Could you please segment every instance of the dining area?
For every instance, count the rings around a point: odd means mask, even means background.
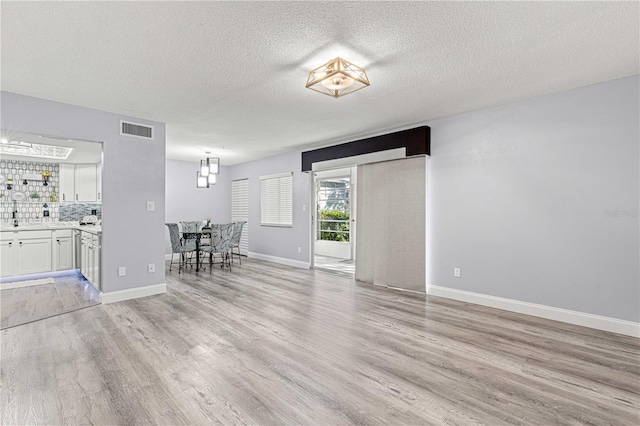
[[[181,221],[177,223],[165,223],[168,229],[171,246],[171,256],[169,264],[169,271],[172,271],[172,267],[177,264],[179,274],[183,271],[193,271],[197,272],[204,271],[208,265],[210,274],[215,264],[220,264],[221,269],[227,268],[231,270],[235,256],[241,265],[240,243],[243,229],[246,222],[242,221],[218,224],[211,223],[210,220],[202,221]],[[177,256],[177,262],[173,258]]]

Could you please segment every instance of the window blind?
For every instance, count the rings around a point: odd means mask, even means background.
[[[287,173],[261,177],[261,224],[268,226],[292,226],[292,172]]]
[[[247,255],[248,251],[249,219],[249,183],[248,179],[238,180],[232,181],[232,203],[231,219],[233,222],[242,221],[246,222],[243,227],[239,246],[241,255]]]

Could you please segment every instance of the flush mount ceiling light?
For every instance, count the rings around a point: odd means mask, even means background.
[[[315,69],[310,72],[307,82],[306,87],[312,90],[337,98],[361,89],[370,85],[368,78],[364,69],[338,57]]]
[[[73,150],[73,148],[53,145],[45,145],[20,141],[2,139],[0,146],[0,153],[7,155],[13,155],[35,157],[55,159],[67,159],[70,154]]]

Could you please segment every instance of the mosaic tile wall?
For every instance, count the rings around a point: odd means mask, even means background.
[[[78,204],[70,203],[60,203],[59,220],[62,221],[80,221],[85,215],[89,215],[94,214],[93,212],[95,209],[95,215],[101,220],[101,204],[86,204],[76,203]]]
[[[43,219],[54,221],[59,220],[59,203],[50,201],[55,193],[54,199],[57,200],[59,177],[59,165],[55,163],[49,163],[18,161],[1,159],[0,164],[0,217],[3,222],[11,221],[13,209],[13,196],[17,193],[24,193],[24,200],[16,203],[19,221],[26,222]],[[25,185],[23,177],[26,174],[39,174],[45,170],[50,171],[51,175],[48,186],[44,186],[42,181],[29,180]],[[12,189],[8,189],[8,179],[13,179]],[[49,212],[49,217],[44,216],[45,210]]]
[[[0,159],[0,221],[7,223],[12,220],[13,204],[13,196],[17,193],[24,193],[25,200],[16,202],[18,220],[22,223],[44,221],[80,221],[83,216],[92,214],[92,210],[101,220],[101,204],[85,204],[61,203],[57,202],[59,194],[58,190],[59,182],[59,165],[54,163],[28,162]],[[48,186],[44,186],[42,181],[28,181],[24,185],[23,178],[24,174],[38,174],[45,170],[51,171],[51,176],[48,182]],[[7,189],[7,183],[9,179],[13,179],[12,190]],[[39,198],[34,198],[36,193]],[[47,211],[49,216],[44,216]],[[56,201],[52,202],[52,196]]]
[[[20,223],[44,221],[59,221],[59,203],[39,203],[31,202],[27,203],[23,202],[17,202],[16,207],[18,212],[17,217]],[[0,202],[0,217],[2,222],[7,223],[12,221],[13,203],[11,202]],[[45,217],[45,211],[49,211],[49,216]]]

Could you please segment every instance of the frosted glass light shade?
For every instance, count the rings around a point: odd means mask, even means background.
[[[220,173],[220,159],[215,157],[211,157],[213,158],[207,158],[207,159],[209,163],[209,174],[213,174],[216,175]]]
[[[197,188],[209,188],[208,175],[201,175],[200,171],[197,171]]]
[[[200,163],[200,175],[204,176],[205,178],[208,174],[209,176],[210,168],[209,160],[208,158],[204,160],[201,160]]]

